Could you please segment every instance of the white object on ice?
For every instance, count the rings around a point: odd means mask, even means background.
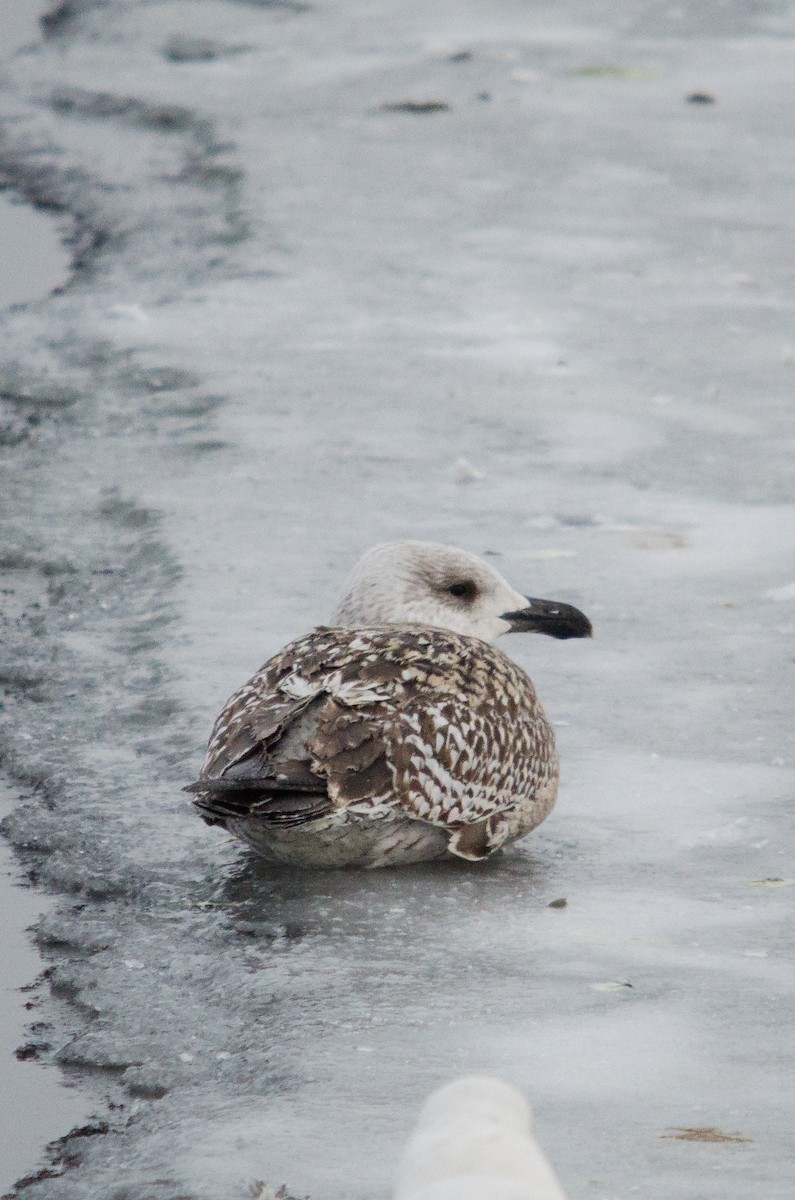
[[[565,1194],[535,1137],[533,1116],[529,1103],[517,1089],[495,1076],[473,1075],[460,1078],[434,1091],[423,1107],[403,1157],[394,1200],[566,1200]]]
[[[152,321],[149,316],[141,305],[137,303],[125,304],[118,303],[110,306],[107,311],[110,316],[122,319],[128,319],[142,325],[148,324]]]
[[[786,601],[795,599],[795,582],[768,590],[764,594],[764,598],[776,601]]]
[[[456,482],[463,483],[471,483],[481,481],[484,477],[484,472],[473,465],[468,458],[462,456],[457,459],[453,471]]]

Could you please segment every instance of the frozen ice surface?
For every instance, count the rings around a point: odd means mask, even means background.
[[[4,765],[24,799],[3,827],[35,883],[62,896],[37,933],[47,965],[34,1016],[52,1022],[52,1059],[90,1094],[111,1131],[67,1140],[25,1197],[127,1200],[245,1198],[258,1181],[318,1200],[386,1198],[403,1141],[427,1092],[453,1075],[478,1069],[506,1076],[531,1097],[542,1142],[572,1200],[789,1198],[792,1178],[792,718],[793,547],[792,106],[795,18],[787,2],[650,6],[644,3],[340,4],[70,2],[52,11],[44,40],[3,65],[2,172],[22,195],[59,211],[76,263],[73,283],[57,296],[4,316],[0,336],[1,420],[8,518],[2,530]],[[272,651],[325,616],[356,556],[375,541],[405,536],[437,539],[494,555],[500,571],[528,592],[571,600],[595,620],[594,644],[510,640],[557,725],[564,772],[558,808],[539,833],[484,868],[297,875],[268,871],[194,817],[179,785],[193,777],[218,706]],[[715,1128],[748,1141],[682,1141],[671,1130]],[[404,101],[447,103],[444,111],[399,111]],[[461,483],[461,458],[481,477]]]
[[[0,901],[3,917],[0,933],[0,960],[2,964],[0,983],[0,1054],[2,1061],[0,1096],[0,1189],[4,1193],[38,1156],[43,1142],[60,1136],[64,1130],[82,1123],[86,1116],[84,1097],[77,1090],[55,1084],[53,1073],[36,1062],[51,1049],[49,1024],[37,1020],[36,1015],[22,1006],[29,1001],[31,980],[40,971],[39,959],[27,929],[56,903],[52,897],[45,899],[39,889],[19,886],[19,870],[10,846],[4,842],[0,847]],[[18,799],[11,788],[6,789],[0,776],[0,816],[5,816]],[[22,1036],[23,1017],[28,1028]]]

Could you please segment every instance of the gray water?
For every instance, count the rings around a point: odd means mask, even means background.
[[[794,619],[791,224],[793,12],[780,2],[653,9],[639,3],[467,4],[249,5],[208,0],[198,5],[70,5],[38,52],[17,57],[2,94],[14,128],[5,170],[74,216],[77,266],[72,287],[9,318],[0,331],[8,526],[1,544],[8,652],[2,747],[23,799],[3,827],[24,871],[59,900],[36,932],[53,972],[34,992],[52,1049],[42,1054],[90,1094],[109,1131],[67,1141],[26,1197],[231,1200],[284,1184],[313,1200],[385,1199],[403,1139],[425,1094],[448,1077],[475,1068],[503,1073],[532,1097],[543,1143],[573,1199],[789,1200],[791,1185],[792,886],[792,638]],[[328,615],[351,563],[372,542],[398,536],[438,538],[484,554],[522,591],[573,601],[595,621],[593,645],[515,639],[504,646],[530,671],[558,732],[564,775],[558,807],[538,833],[483,869],[294,875],[270,871],[193,815],[179,787],[194,776],[213,717],[228,694],[277,647]],[[447,103],[431,112],[401,111],[403,101]],[[481,476],[461,482],[462,456]]]
[[[28,1036],[27,1027],[36,1022],[31,994],[22,990],[46,968],[28,931],[37,919],[52,909],[53,901],[46,902],[40,891],[20,884],[20,872],[10,848],[3,842],[0,846],[0,961],[2,965],[0,992],[0,1192],[4,1193],[39,1160],[43,1145],[83,1121],[88,1106],[85,1098],[62,1084],[53,1068],[39,1064],[39,1045],[51,1049],[46,1028],[38,1027]],[[55,218],[0,190],[0,309],[41,299],[67,279],[70,257],[63,245]],[[3,0],[0,54],[4,57],[39,39],[38,17],[45,5],[29,0]],[[7,816],[19,798],[3,783],[0,816]]]
[[[28,988],[46,967],[26,931],[42,916],[52,911],[54,901],[45,902],[40,891],[20,885],[20,871],[9,846],[0,842],[0,902],[4,919],[0,925],[0,952],[2,964],[2,983],[0,987],[0,1056],[2,1060],[0,1091],[0,1188],[4,1193],[39,1161],[44,1144],[83,1122],[88,1112],[88,1101],[72,1088],[65,1088],[56,1071],[35,1061],[52,1049],[46,1024],[37,1021],[37,998]],[[17,799],[4,786],[0,809],[0,818],[8,815]]]
[[[45,296],[55,287],[65,282],[71,258],[64,247],[58,223],[54,217],[25,203],[22,198],[2,189],[2,178],[0,174],[0,309],[13,304],[27,303]],[[3,0],[0,39],[0,63],[23,47],[35,45],[40,36],[39,17],[46,7],[40,0]]]
[[[37,300],[44,297],[55,287],[64,283],[68,275],[69,257],[65,251],[55,220],[0,191],[0,299],[0,309]]]

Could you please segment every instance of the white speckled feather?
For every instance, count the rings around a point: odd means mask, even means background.
[[[413,621],[319,628],[285,647],[230,699],[215,724],[199,781],[191,788],[204,815],[246,839],[265,857],[307,865],[383,865],[453,855],[476,861],[532,829],[550,812],[557,793],[558,763],[553,734],[527,675],[503,653],[479,637]],[[506,590],[496,604],[501,608],[517,596],[487,565],[453,550],[458,574],[476,564]]]

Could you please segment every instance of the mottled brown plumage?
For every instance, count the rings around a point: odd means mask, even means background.
[[[249,841],[263,856],[279,861],[318,866],[377,866],[452,856],[478,860],[537,826],[553,807],[557,791],[558,763],[553,734],[526,673],[485,640],[438,627],[405,622],[353,627],[319,627],[273,656],[228,702],[215,724],[199,781],[190,788],[203,815]]]

